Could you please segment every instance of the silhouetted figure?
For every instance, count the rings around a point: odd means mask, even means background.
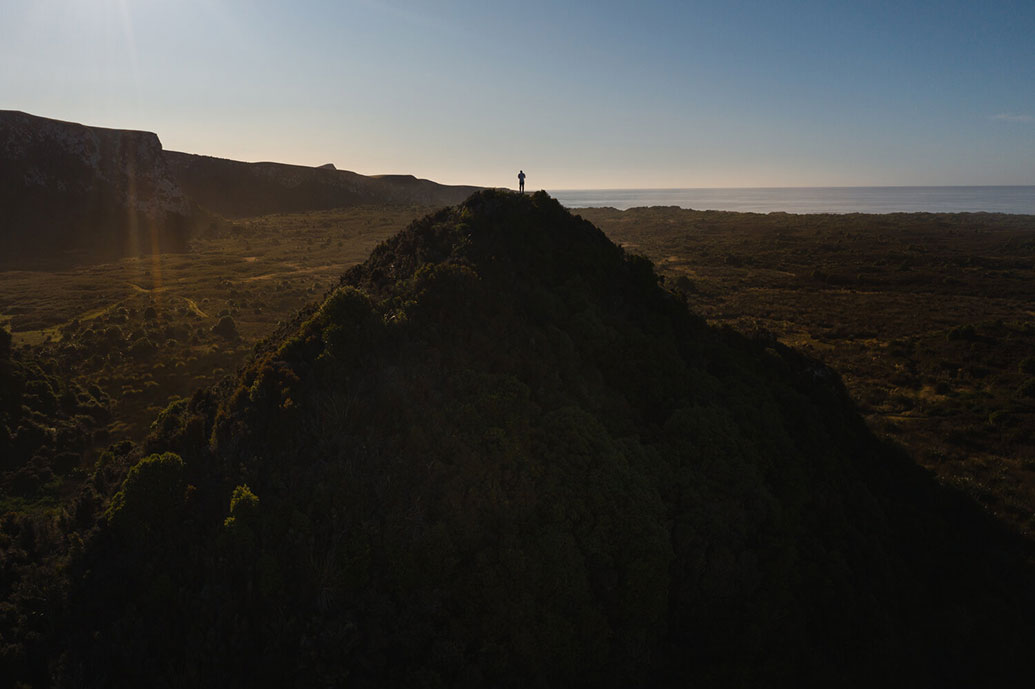
[[[519,185],[519,189],[520,193],[524,193],[525,173],[519,169],[518,177]]]

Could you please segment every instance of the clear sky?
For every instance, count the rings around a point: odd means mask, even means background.
[[[337,0],[0,0],[0,107],[94,125],[155,131],[166,148],[249,161],[270,160],[309,165],[327,163],[366,174],[410,173],[442,182],[514,187],[518,168],[526,170],[529,189],[666,187],[1035,184],[1035,0],[753,0],[653,1]]]

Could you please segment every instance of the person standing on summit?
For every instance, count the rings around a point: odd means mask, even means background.
[[[519,170],[518,176],[519,186],[519,192],[522,193],[524,192],[525,174],[522,170]]]

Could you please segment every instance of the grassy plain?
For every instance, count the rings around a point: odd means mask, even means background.
[[[142,440],[156,414],[175,398],[185,396],[233,371],[245,361],[254,343],[272,332],[275,325],[305,304],[322,297],[346,268],[365,259],[375,245],[431,209],[420,207],[365,207],[323,212],[267,216],[237,221],[236,227],[220,236],[193,240],[189,253],[162,254],[66,269],[0,272],[0,322],[12,331],[14,348],[36,353],[85,387],[95,384],[110,400],[115,420],[102,440]]]
[[[1031,536],[1035,531],[1035,220],[1030,216],[964,215],[764,215],[653,208],[628,210],[584,209],[577,211],[631,251],[653,259],[669,287],[684,293],[691,308],[711,321],[751,332],[766,332],[821,359],[840,373],[873,429],[895,438],[944,481],[961,487],[1018,530]],[[432,209],[417,206],[356,208],[244,219],[224,235],[194,240],[189,252],[66,269],[0,272],[0,322],[13,331],[15,348],[46,361],[51,371],[98,391],[110,404],[113,422],[95,437],[97,449],[122,438],[140,442],[160,409],[242,366],[255,344],[302,305],[322,297],[347,267],[364,260],[375,245]],[[97,453],[87,452],[81,461],[88,472]]]

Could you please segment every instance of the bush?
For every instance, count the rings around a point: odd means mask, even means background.
[[[123,340],[123,333],[120,327],[113,325],[105,330],[103,334],[105,341],[110,344],[120,344]]]
[[[677,291],[684,293],[693,293],[697,292],[697,286],[690,278],[685,275],[681,275],[674,281],[674,286]]]
[[[150,434],[152,441],[157,444],[168,443],[170,438],[182,431],[186,416],[188,400],[182,398],[171,401],[157,416],[150,426]]]
[[[957,326],[950,330],[946,337],[950,340],[972,340],[976,339],[976,332],[974,326],[970,324]]]
[[[246,484],[235,486],[230,503],[230,514],[224,521],[225,543],[232,554],[231,561],[239,565],[244,565],[246,569],[251,569],[254,557],[259,545],[258,525],[259,519],[259,499]]]
[[[230,340],[238,339],[239,335],[235,322],[231,316],[225,314],[211,330],[212,333]]]
[[[136,543],[145,542],[168,521],[169,515],[183,504],[186,489],[183,460],[175,453],[167,452],[160,455],[153,454],[143,459],[130,469],[120,489],[115,495],[105,515],[108,524],[121,535]]]
[[[145,360],[154,356],[158,351],[156,346],[149,338],[143,337],[134,341],[130,346],[128,352],[129,356],[137,360]]]
[[[344,287],[336,290],[327,298],[317,311],[303,326],[298,337],[288,341],[282,346],[280,355],[290,358],[290,351],[308,337],[315,335],[322,341],[326,357],[342,362],[354,360],[362,352],[376,349],[375,343],[379,337],[383,325],[380,314],[369,297],[363,292],[351,287]]]
[[[251,491],[248,484],[235,486],[230,503],[230,514],[224,522],[224,526],[231,527],[237,524],[252,525],[257,522],[259,511],[259,498]]]

